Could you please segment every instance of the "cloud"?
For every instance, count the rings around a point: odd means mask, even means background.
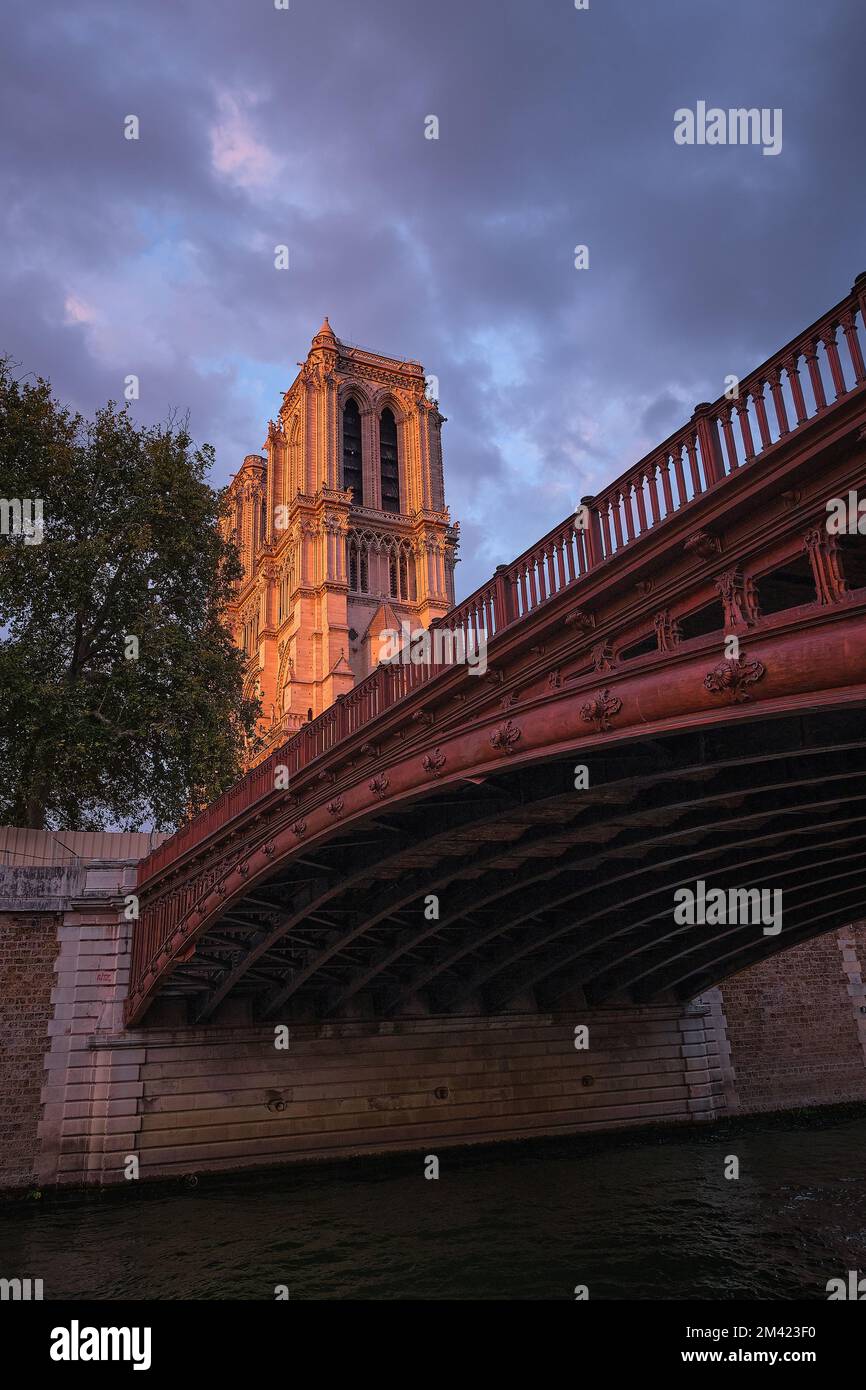
[[[688,418],[696,402],[721,394],[727,373],[742,375],[841,297],[862,268],[866,191],[858,178],[866,100],[861,70],[866,10],[846,0],[796,7],[786,0],[695,6],[692,0],[610,0],[581,13],[559,0],[440,0],[435,16],[402,0],[330,0],[279,11],[234,0],[119,6],[112,0],[79,0],[75,7],[18,8],[6,23],[0,64],[1,344],[25,370],[49,375],[58,394],[87,414],[137,373],[142,392],[133,409],[148,421],[188,408],[194,434],[216,445],[218,483],[260,446],[266,427],[325,313],[339,335],[387,353],[417,358],[439,378],[447,499],[464,528],[458,592],[471,590]],[[772,160],[755,148],[677,147],[672,113],[700,99],[714,105],[783,107],[785,149]],[[290,247],[291,270],[274,271],[273,246]],[[574,270],[573,247],[590,246],[590,270]],[[123,140],[123,119],[140,117],[141,140]],[[440,117],[440,140],[424,139],[425,116]]]
[[[255,104],[255,97],[249,94],[233,94],[222,90],[217,97],[219,116],[210,133],[212,167],[217,174],[228,182],[248,191],[254,191],[269,188],[280,174],[280,160],[254,133],[249,112]]]
[[[74,294],[68,294],[64,302],[65,320],[66,324],[92,324],[95,320],[95,310]]]

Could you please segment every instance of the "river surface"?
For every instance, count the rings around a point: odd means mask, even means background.
[[[589,1136],[439,1153],[440,1179],[424,1178],[424,1153],[223,1178],[201,1176],[196,1187],[170,1184],[84,1196],[30,1198],[0,1207],[0,1276],[43,1278],[45,1299],[272,1299],[281,1284],[293,1299],[573,1299],[575,1285],[587,1285],[591,1299],[826,1299],[826,1281],[854,1269],[866,1273],[866,1112],[862,1110],[728,1122],[714,1128]],[[739,1179],[723,1176],[729,1155],[739,1159]]]

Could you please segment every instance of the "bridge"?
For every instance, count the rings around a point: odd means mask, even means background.
[[[737,396],[699,405],[689,422],[479,588],[438,624],[488,642],[486,674],[453,664],[383,664],[141,862],[126,1026],[217,1023],[231,1000],[255,1023],[508,1014],[580,1004],[602,1007],[688,1001],[736,971],[863,916],[866,834],[866,540],[853,521],[839,534],[828,528],[828,501],[866,489],[865,274],[846,297],[740,381]],[[685,924],[674,913],[676,891],[702,883],[709,889],[782,891],[781,931],[737,919]]]

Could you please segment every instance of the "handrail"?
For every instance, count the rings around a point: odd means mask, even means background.
[[[866,380],[861,336],[866,322],[866,273],[858,275],[850,294],[739,382],[737,394],[698,405],[688,423],[622,473],[597,496],[582,499],[580,512],[571,514],[508,565],[501,565],[476,591],[430,627],[465,632],[467,643],[480,633],[487,640],[524,617],[739,470],[819,416]],[[288,766],[289,780],[446,668],[432,660],[429,664],[381,665],[316,719],[312,720],[156,849],[138,867],[142,885],[274,789],[276,765]],[[844,363],[837,336],[841,327],[848,352]],[[800,373],[801,363],[808,369],[808,397]]]

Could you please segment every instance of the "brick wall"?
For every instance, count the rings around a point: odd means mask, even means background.
[[[32,1182],[48,1031],[52,1013],[53,968],[58,951],[57,932],[59,914],[0,912],[0,1186],[25,1186]]]
[[[722,983],[721,992],[737,1092],[742,1109],[747,1112],[866,1100],[866,1015],[859,1012],[866,1004],[861,966],[866,966],[866,924],[862,923],[791,948]]]

